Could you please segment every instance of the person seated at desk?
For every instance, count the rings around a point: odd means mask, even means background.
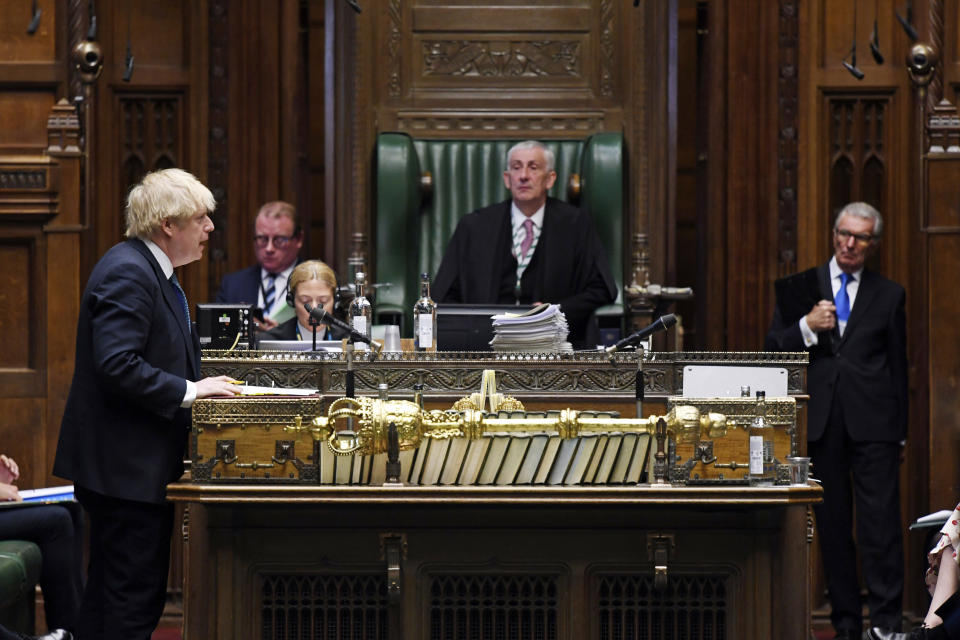
[[[71,633],[75,628],[82,590],[80,561],[82,550],[82,515],[79,508],[71,510],[70,506],[80,506],[71,502],[0,510],[0,540],[24,540],[35,543],[40,549],[42,557],[40,584],[44,597],[44,607],[48,628],[55,630],[39,638],[51,640],[72,638]],[[14,460],[5,455],[0,455],[0,502],[19,502],[21,498],[16,483],[19,477],[19,468]],[[0,640],[26,638],[0,626]]]
[[[312,260],[301,263],[293,269],[289,279],[289,290],[287,294],[287,304],[295,309],[295,317],[259,335],[261,340],[311,340],[316,329],[317,340],[338,340],[348,336],[340,328],[319,324],[313,320],[304,305],[309,304],[313,307],[321,307],[328,313],[342,319],[339,315],[341,311],[337,308],[338,290],[336,275],[331,267],[319,260]]]
[[[303,234],[294,206],[284,201],[273,201],[265,204],[260,208],[254,222],[254,250],[258,264],[224,275],[215,299],[216,303],[239,303],[252,304],[262,310],[263,318],[259,325],[266,330],[278,326],[271,316],[281,312],[284,307],[283,293],[286,289],[291,272],[298,261],[298,255],[303,243]]]
[[[570,330],[569,338],[576,348],[590,346],[587,333],[589,319],[596,308],[615,301],[617,290],[604,251],[590,218],[586,213],[564,202],[547,196],[556,179],[554,153],[541,143],[533,140],[517,143],[507,152],[507,168],[502,175],[512,199],[470,213],[460,220],[449,243],[437,273],[432,290],[434,299],[439,303],[498,304],[537,304],[543,302],[559,304],[566,317]],[[599,336],[590,336],[595,345]]]

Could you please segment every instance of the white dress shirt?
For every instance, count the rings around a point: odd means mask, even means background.
[[[174,268],[170,259],[162,249],[150,239],[142,239],[147,247],[158,262],[165,277],[168,281],[174,272]],[[180,405],[183,408],[190,408],[195,400],[197,393],[196,383],[186,379],[186,391],[183,399]]]
[[[513,254],[517,261],[517,281],[519,282],[535,251],[542,229],[545,213],[545,204],[538,209],[532,216],[526,216],[518,207],[515,202],[511,202],[511,219],[513,246]],[[533,222],[533,240],[525,256],[520,255],[521,247],[526,234],[524,223],[529,217]]]
[[[836,299],[837,293],[840,291],[842,270],[837,263],[835,255],[830,261],[828,265],[831,279],[831,285],[834,299]],[[850,302],[850,306],[851,314],[853,309],[863,271],[863,267],[857,271],[851,274],[851,278],[847,285],[847,292]],[[809,328],[805,316],[800,319],[799,324],[804,343],[808,347],[818,345],[818,335]],[[838,321],[838,326],[841,337],[844,334],[847,321]]]

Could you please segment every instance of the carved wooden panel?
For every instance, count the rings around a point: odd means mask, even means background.
[[[42,238],[37,231],[22,231],[18,229],[0,229],[0,333],[3,337],[0,341],[0,397],[11,397],[40,394],[42,390],[44,365],[41,361],[44,342],[41,337],[45,324],[40,316],[41,304],[45,283],[41,268],[44,258]]]
[[[472,110],[489,109],[499,110],[530,109],[534,112],[586,107],[623,95],[620,71],[624,53],[622,4],[611,1],[566,0],[554,3],[549,10],[514,1],[489,5],[475,3],[390,0],[382,5],[373,36],[381,48],[375,79],[377,95],[383,96],[381,130],[413,128],[422,132],[429,122],[438,131],[464,131],[459,124],[444,121],[448,109]],[[415,105],[416,110],[440,117],[414,119],[398,115],[392,107],[408,110]],[[529,123],[519,114],[512,114],[520,129],[538,130],[536,113],[532,113]],[[549,132],[562,133],[569,120],[554,120]],[[483,132],[496,128],[469,124],[464,130]],[[603,124],[603,119],[594,119],[589,125]]]
[[[928,158],[927,170],[928,174],[928,196],[931,204],[927,213],[927,230],[935,232],[950,232],[955,234],[960,233],[960,195],[957,188],[957,174],[958,166],[957,159],[945,154],[940,158]]]
[[[128,37],[135,63],[134,73],[151,73],[151,67],[168,68],[185,68],[190,62],[190,52],[188,47],[190,0],[167,0],[160,2],[149,0],[126,0],[113,5],[112,10],[104,9],[110,5],[100,7],[103,24],[100,28],[104,31],[103,38],[113,43],[117,52],[124,55],[117,57],[118,66],[123,65]]]
[[[858,2],[856,17],[857,67],[870,77],[882,68],[871,55],[868,43],[876,20],[877,36],[885,65],[900,64],[907,52],[907,40],[894,14],[895,10],[904,15],[904,4],[898,0],[881,0],[876,3]],[[812,0],[810,4],[815,20],[811,25],[815,30],[815,37],[810,41],[815,47],[808,60],[823,69],[834,69],[843,74],[848,74],[839,63],[849,56],[854,35],[854,2],[838,3],[829,0]],[[914,25],[919,12],[915,11]]]
[[[828,99],[829,118],[828,123],[829,149],[830,197],[828,208],[831,218],[827,220],[828,225],[832,223],[832,216],[844,205],[853,200],[865,200],[880,210],[884,211],[883,190],[885,167],[885,118],[889,98],[837,97]]]
[[[31,34],[26,33],[33,20],[32,3],[18,0],[0,0],[0,13],[3,17],[0,24],[0,65],[43,62],[54,62],[56,52],[56,8],[58,4],[55,0],[38,0],[36,4],[40,12],[35,31]]]
[[[957,492],[960,485],[960,469],[952,452],[957,451],[960,446],[960,421],[956,409],[956,399],[960,393],[960,352],[952,346],[960,343],[960,324],[956,320],[960,315],[960,302],[956,293],[956,271],[957,257],[960,253],[960,234],[930,235],[928,247],[929,254],[928,271],[930,310],[929,344],[930,394],[929,420],[931,441],[935,444],[929,463],[929,504],[953,506],[957,499]],[[958,164],[955,159],[952,164],[953,168],[954,199],[960,197],[957,187],[956,173]]]
[[[40,153],[47,145],[46,118],[55,102],[55,96],[51,90],[15,90],[5,89],[0,92],[0,154]]]
[[[137,95],[119,94],[117,108],[120,117],[117,141],[119,145],[119,164],[121,168],[121,202],[124,202],[127,191],[149,171],[182,166],[183,126],[183,98],[179,93],[169,94],[159,94]]]

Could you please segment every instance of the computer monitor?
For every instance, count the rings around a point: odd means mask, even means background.
[[[275,340],[263,339],[258,342],[258,349],[262,350],[279,351],[309,351],[313,350],[313,340]],[[339,340],[317,340],[317,351],[342,351],[342,342]]]
[[[202,303],[196,305],[194,316],[196,321],[198,336],[202,349],[238,349],[245,350],[251,348],[252,337],[254,333],[253,317],[254,313],[254,305],[242,304]]]
[[[505,305],[489,304],[485,305],[442,303],[437,305],[437,348],[442,351],[491,351],[490,342],[493,337],[492,321],[491,316],[507,313],[521,313],[529,310],[533,305]]]

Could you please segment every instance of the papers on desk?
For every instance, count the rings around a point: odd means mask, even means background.
[[[952,510],[942,510],[917,518],[915,522],[910,525],[909,529],[913,529],[935,527],[942,527],[953,512]]]
[[[74,485],[67,485],[65,486],[51,487],[29,490],[20,491],[19,493],[23,502],[50,502],[68,500],[74,500]]]
[[[572,346],[567,340],[569,329],[565,316],[557,304],[543,304],[522,314],[502,314],[492,316],[494,336],[490,343],[494,351],[511,352],[555,352],[559,351],[572,352]]]
[[[316,394],[320,391],[316,389],[292,388],[273,387],[250,385],[242,385],[240,395],[246,396],[253,395],[266,395],[299,396],[307,396]]]
[[[74,485],[72,485],[18,491],[22,501],[14,501],[0,502],[0,508],[11,507],[19,507],[35,505],[40,505],[58,502],[74,500]]]

